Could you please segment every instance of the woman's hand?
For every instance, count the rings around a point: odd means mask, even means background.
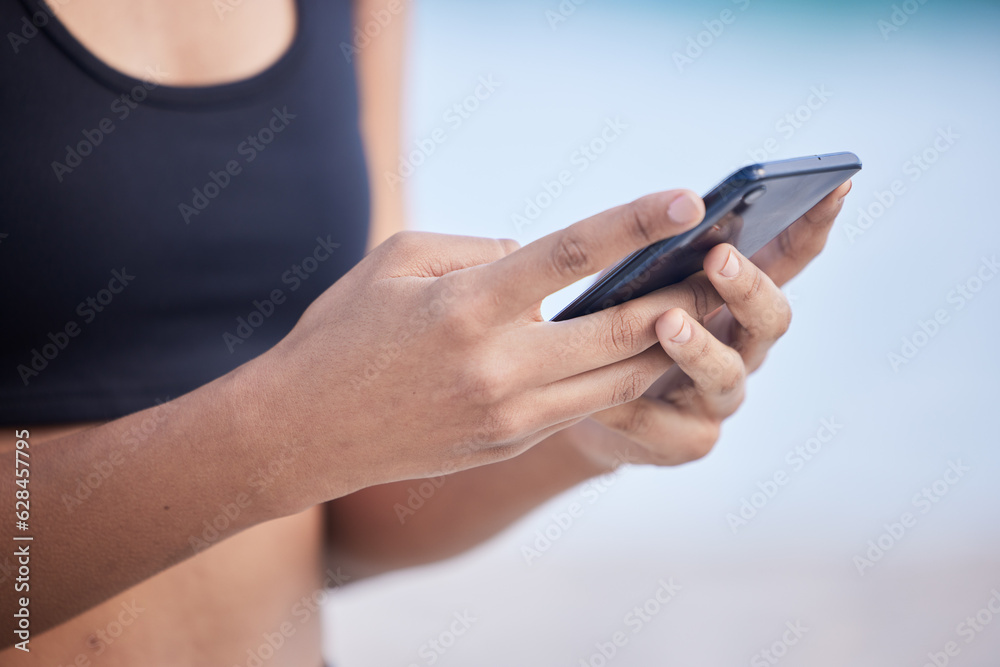
[[[420,233],[400,233],[380,246],[311,305],[292,332],[282,342],[239,372],[249,412],[244,416],[258,434],[257,464],[264,467],[292,441],[297,448],[294,490],[280,485],[289,512],[378,483],[438,475],[509,458],[558,430],[593,413],[636,400],[671,364],[656,343],[655,321],[665,308],[633,309],[651,296],[631,302],[628,329],[613,310],[554,324],[541,319],[539,308],[542,298],[601,269],[637,249],[695,226],[704,216],[703,202],[690,191],[677,190],[651,195],[600,214],[518,249],[516,242]],[[678,293],[672,305],[694,311],[693,295]]]
[[[564,432],[595,466],[595,473],[609,471],[622,462],[674,465],[704,457],[717,441],[722,421],[736,410],[743,398],[746,374],[759,368],[769,349],[787,329],[792,315],[787,301],[779,287],[799,272],[820,252],[852,183],[847,181],[749,260],[726,243],[713,249],[705,259],[703,272],[678,286],[661,291],[661,303],[670,304],[673,292],[689,291],[703,296],[694,300],[699,308],[686,311],[678,306],[668,309],[656,322],[655,329],[665,355],[677,362],[640,399],[602,411]],[[719,298],[726,304],[714,310]]]

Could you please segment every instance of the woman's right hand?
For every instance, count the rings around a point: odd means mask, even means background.
[[[702,200],[689,190],[674,190],[650,195],[591,217],[519,249],[515,241],[409,232],[398,234],[374,250],[311,305],[291,333],[275,347],[237,372],[253,406],[248,415],[261,442],[255,449],[264,468],[291,441],[303,456],[294,456],[295,498],[287,498],[290,512],[376,484],[442,474],[510,458],[557,431],[597,411],[636,399],[672,364],[657,344],[654,322],[669,306],[691,308],[699,290],[674,290],[673,303],[645,309],[630,306],[627,315],[616,308],[565,322],[544,322],[539,311],[542,298],[600,270],[637,249],[695,226],[705,216]]]

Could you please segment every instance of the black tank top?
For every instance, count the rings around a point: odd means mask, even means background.
[[[368,229],[368,183],[359,131],[355,74],[351,54],[351,3],[347,0],[298,0],[298,29],[291,47],[273,66],[248,79],[220,86],[183,88],[158,85],[156,69],[148,70],[148,82],[129,77],[94,58],[51,14],[41,0],[0,0],[0,134],[0,275],[3,319],[0,339],[0,422],[19,424],[111,419],[176,397],[210,381],[267,350],[290,331],[307,305],[363,257]]]

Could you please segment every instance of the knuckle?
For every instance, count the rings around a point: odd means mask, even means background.
[[[718,387],[719,391],[722,395],[728,395],[743,389],[746,373],[742,358],[734,349],[728,356],[729,358],[723,365],[719,375]]]
[[[738,405],[742,403],[744,396],[744,374],[741,372],[732,371],[725,374],[717,386],[718,395],[729,399],[734,410]]]
[[[637,438],[645,438],[653,430],[654,417],[651,406],[647,403],[643,401],[635,401],[623,407],[623,410],[617,425],[619,430],[627,433],[630,437]]]
[[[808,211],[803,216],[808,224],[812,227],[820,230],[824,230],[832,225],[842,206],[842,202],[834,202],[828,199],[824,199],[819,204]]]
[[[702,275],[696,275],[686,280],[682,283],[687,290],[691,305],[691,309],[687,312],[700,322],[710,313],[710,296],[707,284],[707,279]]]
[[[818,255],[825,247],[827,239],[827,234],[823,233],[815,233],[809,235],[802,243],[800,253],[801,255],[810,259]]]
[[[693,406],[701,399],[701,391],[692,383],[686,383],[672,389],[664,398],[676,406],[690,409]]]
[[[783,255],[795,261],[809,260],[819,254],[825,246],[827,237],[826,223],[811,216],[808,212],[805,217],[810,226],[805,229],[788,228],[778,238],[779,247]]]
[[[630,236],[643,245],[648,245],[660,239],[656,232],[656,212],[651,200],[645,197],[633,201],[625,205],[623,209],[623,216],[626,228]]]
[[[760,298],[766,285],[763,273],[760,269],[754,267],[751,278],[742,295],[743,300],[751,303]]]
[[[414,247],[422,235],[420,232],[409,230],[404,230],[395,233],[386,240],[382,245],[387,253],[391,253],[404,252]]]
[[[452,301],[453,297],[470,292],[470,281],[468,272],[457,271],[446,273],[438,278],[433,282],[434,287],[431,291],[432,295],[432,300],[443,300]]]
[[[500,257],[502,257],[512,253],[521,248],[521,246],[519,242],[513,239],[507,238],[501,238],[496,240],[500,247]]]
[[[524,446],[519,442],[497,442],[484,449],[480,454],[481,464],[490,464],[505,461],[515,457],[524,450]]]
[[[417,251],[416,247],[411,247],[407,253],[411,260],[410,267],[417,275],[428,276],[442,276],[447,274],[451,270],[451,266],[446,258],[438,255],[429,255],[424,252]]]
[[[792,310],[789,302],[787,298],[784,294],[779,292],[781,296],[776,301],[773,311],[775,319],[775,337],[779,337],[785,334],[789,330],[792,319]]]
[[[629,355],[635,351],[640,344],[642,328],[642,323],[638,315],[630,309],[622,307],[615,310],[610,318],[609,327],[605,340],[609,353],[615,356],[624,355]]]
[[[713,356],[713,347],[711,338],[705,337],[698,346],[696,350],[692,352],[688,362],[694,366],[705,366],[714,361]]]
[[[445,300],[449,292],[433,295],[425,309],[427,321],[436,322],[438,328],[450,339],[456,341],[475,341],[481,338],[479,328],[474,317],[470,317],[470,310],[457,302],[449,303]]]
[[[787,298],[780,290],[774,289],[774,295],[763,311],[753,317],[745,327],[747,333],[754,338],[761,338],[767,340],[776,340],[786,333],[791,325],[792,311]]]
[[[582,239],[572,230],[568,230],[559,236],[551,257],[551,266],[557,278],[562,279],[571,278],[590,273],[591,255]]]
[[[640,397],[645,390],[647,377],[643,371],[638,369],[633,369],[624,373],[616,384],[613,399],[613,404],[620,404],[629,403]]]
[[[483,439],[492,444],[507,443],[512,443],[516,441],[520,433],[516,423],[510,411],[497,405],[493,405],[483,411],[478,431]]]
[[[795,248],[796,244],[794,243],[792,238],[793,236],[792,229],[790,228],[782,232],[777,238],[778,244],[781,254],[791,259],[797,259],[797,252]]]
[[[466,370],[456,384],[457,393],[463,400],[476,405],[491,407],[496,405],[507,396],[507,381],[502,372],[480,366],[476,366]]]
[[[439,283],[443,281],[448,290],[448,294],[455,303],[456,315],[463,317],[462,326],[473,333],[477,341],[484,339],[484,330],[488,325],[489,315],[508,305],[503,292],[494,288],[487,265],[480,265],[447,274],[438,279]]]

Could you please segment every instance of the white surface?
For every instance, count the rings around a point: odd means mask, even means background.
[[[678,469],[630,469],[542,556],[527,566],[520,552],[580,491],[556,499],[498,538],[461,559],[352,586],[335,594],[327,610],[329,654],[340,667],[428,665],[419,648],[447,628],[454,613],[469,610],[478,620],[434,665],[578,665],[620,629],[630,640],[608,664],[750,664],[755,653],[781,638],[787,621],[801,621],[810,631],[779,662],[785,665],[920,665],[952,639],[961,650],[949,663],[969,667],[1000,665],[1000,615],[968,644],[955,628],[1000,589],[1000,439],[997,435],[1000,278],[988,283],[961,311],[948,298],[955,285],[974,276],[984,256],[1000,255],[996,209],[1000,49],[995,41],[1000,15],[994,4],[929,2],[885,40],[876,27],[892,6],[767,4],[675,7],[662,4],[587,2],[553,31],[544,17],[552,2],[464,3],[438,0],[419,3],[416,16],[409,128],[413,140],[445,126],[447,139],[409,179],[415,225],[431,231],[513,237],[524,243],[602,209],[657,189],[686,186],[703,192],[773,136],[779,139],[775,158],[852,149],[865,163],[824,255],[789,286],[795,313],[793,327],[749,385],[748,397],[708,459]],[[844,427],[735,535],[725,518],[777,470],[791,471],[785,453],[815,435],[824,417],[834,417]],[[530,226],[517,230],[510,219],[562,169],[573,169],[574,183]],[[670,56],[728,6],[737,19],[682,73]],[[908,509],[917,521],[875,566],[860,576],[852,560]],[[571,154],[598,133],[607,118],[620,118],[630,126],[584,173],[576,171]],[[940,308],[950,319],[911,361],[894,372],[886,358]],[[626,613],[654,593],[662,577],[683,588],[638,634],[622,623]],[[865,234],[849,241],[844,229],[897,178],[907,190]],[[447,125],[443,112],[474,90],[478,77],[492,75],[501,86],[458,128]],[[958,460],[971,468],[926,515],[912,504],[912,497]],[[903,169],[910,156],[931,146],[940,128],[953,128],[959,139],[915,182]],[[833,94],[789,139],[774,124],[807,99],[814,85]]]

